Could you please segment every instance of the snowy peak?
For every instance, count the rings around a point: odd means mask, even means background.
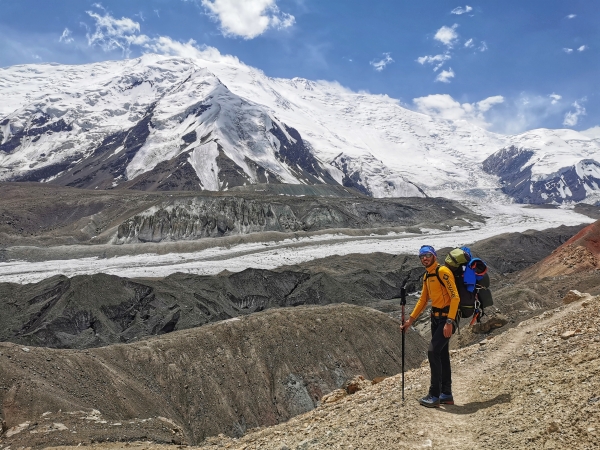
[[[479,201],[511,201],[542,203],[578,201],[594,202],[599,195],[597,171],[600,151],[600,131],[593,129],[582,133],[571,130],[533,130],[514,137],[494,134],[468,122],[436,119],[404,108],[399,101],[385,96],[351,91],[335,83],[300,79],[273,79],[231,57],[212,52],[200,53],[196,59],[150,55],[133,60],[116,61],[77,66],[47,65],[17,66],[0,70],[0,180],[42,181],[73,186],[102,189],[122,187],[150,190],[224,190],[253,183],[341,184],[375,197],[431,195]]]
[[[318,160],[296,130],[279,121],[264,107],[233,94],[208,70],[186,63],[183,70],[177,70],[182,62],[174,59],[169,67],[164,60],[161,66],[126,65],[120,75],[108,80],[102,78],[101,87],[89,82],[81,86],[66,86],[62,92],[49,94],[21,107],[3,119],[1,155],[4,169],[0,174],[1,179],[28,181],[45,181],[77,187],[102,189],[113,188],[125,182],[129,187],[159,189],[174,169],[177,183],[168,182],[166,189],[199,189],[220,190],[249,183],[337,184],[331,173],[340,177],[336,170]],[[59,102],[60,108],[47,107],[50,101]],[[134,180],[142,174],[146,174],[140,183]]]
[[[513,146],[499,150],[487,158],[482,165],[483,169],[488,173],[498,176],[504,193],[510,196],[520,203],[542,204],[547,203],[561,204],[567,202],[579,202],[583,201],[592,202],[600,200],[600,162],[592,159],[581,159],[583,155],[572,152],[556,152],[548,153],[546,149],[531,149]],[[557,160],[562,157],[562,162]]]

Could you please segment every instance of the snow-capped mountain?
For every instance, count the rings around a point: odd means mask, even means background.
[[[600,132],[579,133],[571,130],[535,130],[515,137],[491,133],[468,122],[437,119],[403,108],[398,101],[385,96],[353,92],[335,83],[297,79],[273,79],[229,56],[207,51],[201,59],[148,55],[135,59],[76,66],[50,65],[14,66],[0,71],[0,180],[46,181],[66,185],[100,189],[123,187],[152,190],[195,189],[221,190],[250,183],[343,184],[375,197],[432,195],[456,198],[487,198],[502,189],[520,201],[543,202],[590,199],[597,194],[599,183],[588,177],[599,166]],[[542,181],[553,180],[567,168],[577,166],[572,175],[561,178],[567,186],[546,183],[538,195],[522,196],[522,187],[511,189],[515,173],[526,167],[531,172],[530,189],[539,190]]]

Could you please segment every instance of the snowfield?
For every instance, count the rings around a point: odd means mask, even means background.
[[[250,268],[270,269],[334,255],[381,252],[396,254],[415,254],[423,243],[437,248],[467,245],[480,240],[505,233],[521,232],[532,229],[539,230],[560,226],[594,222],[594,220],[566,209],[529,208],[517,205],[489,205],[477,212],[490,217],[480,228],[460,229],[444,232],[437,230],[421,230],[424,234],[392,234],[385,236],[352,237],[339,234],[321,235],[296,239],[292,238],[280,241],[245,244],[227,247],[219,246],[219,239],[214,239],[215,247],[192,253],[146,254],[105,258],[88,258],[42,262],[12,261],[0,263],[0,282],[33,283],[58,274],[71,277],[77,275],[104,273],[125,277],[163,277],[176,272],[182,272],[203,275],[215,275],[224,270],[235,272]]]

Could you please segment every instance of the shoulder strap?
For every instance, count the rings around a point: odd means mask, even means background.
[[[431,274],[428,272],[427,271],[424,275],[424,280],[426,280],[431,277],[435,276],[437,278],[441,285],[445,287],[445,286],[441,279],[439,275],[439,271],[441,267],[439,264],[436,268],[435,274]]]

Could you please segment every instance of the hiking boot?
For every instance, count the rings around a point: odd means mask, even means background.
[[[439,399],[440,404],[450,405],[454,405],[454,402],[452,394],[446,394],[442,393],[439,398]]]
[[[430,396],[432,395],[427,395],[427,396],[419,400],[419,403],[423,406],[430,408],[438,408],[440,405],[440,400],[438,397]]]

